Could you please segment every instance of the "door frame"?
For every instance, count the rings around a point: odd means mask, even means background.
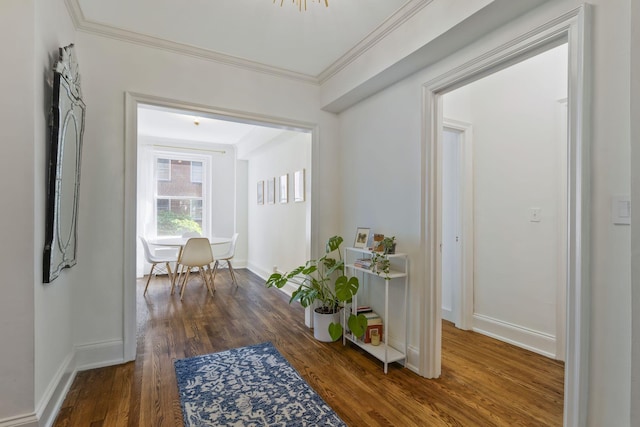
[[[307,258],[315,257],[315,243],[318,239],[317,200],[319,192],[317,188],[318,182],[313,177],[314,171],[318,171],[319,148],[317,124],[239,111],[218,108],[132,92],[125,92],[125,127],[124,146],[125,159],[124,184],[124,215],[123,282],[124,286],[123,295],[123,358],[125,362],[135,360],[136,356],[137,340],[136,328],[137,324],[136,279],[137,215],[137,188],[138,170],[137,166],[138,150],[137,112],[139,104],[152,105],[201,113],[246,123],[254,123],[311,133],[311,169],[305,173],[310,191],[310,205],[307,211]]]
[[[567,189],[569,202],[567,235],[568,251],[566,294],[567,298],[565,383],[564,388],[564,426],[586,426],[588,386],[589,346],[589,234],[590,179],[589,164],[589,68],[590,60],[587,45],[589,38],[590,6],[584,4],[512,40],[461,65],[448,69],[423,85],[423,121],[422,144],[423,150],[422,175],[424,184],[421,240],[424,246],[425,260],[422,274],[426,281],[421,299],[420,373],[429,378],[438,378],[441,373],[441,291],[439,279],[439,231],[441,227],[439,188],[441,184],[441,142],[443,121],[442,95],[461,86],[558,45],[567,43],[569,52],[568,129]]]

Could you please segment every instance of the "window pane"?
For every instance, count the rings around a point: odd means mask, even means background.
[[[191,161],[191,182],[196,183],[202,183],[202,172],[203,166],[202,162]]]
[[[174,236],[178,236],[191,231],[202,233],[202,200],[184,199],[158,199],[157,222],[157,231],[158,235],[163,236],[169,235]],[[162,202],[163,209],[160,208]]]
[[[169,159],[157,159],[157,166],[156,173],[158,181],[171,181],[171,163]]]

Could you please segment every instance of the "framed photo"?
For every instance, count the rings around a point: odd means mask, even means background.
[[[359,227],[357,230],[353,246],[356,248],[367,248],[367,243],[369,238],[370,228],[366,228]]]
[[[282,203],[287,203],[288,201],[288,174],[284,174],[286,175],[281,175],[279,179],[279,201],[282,205]]]
[[[270,178],[267,182],[267,203],[270,204],[274,204],[275,202],[275,178]]]
[[[264,181],[262,180],[257,182],[257,204],[262,205],[264,204]]]
[[[303,202],[305,199],[305,169],[294,172],[294,202]]]

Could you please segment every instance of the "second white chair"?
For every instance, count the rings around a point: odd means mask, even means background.
[[[238,236],[238,233],[235,233],[232,238],[231,242],[226,253],[216,255],[213,270],[213,277],[214,279],[221,262],[225,262],[227,266],[233,283],[236,287],[238,286],[237,281],[233,267],[230,260],[234,257],[236,244]]]
[[[182,301],[185,290],[192,268],[197,268],[212,297],[215,290],[211,265],[214,261],[209,240],[201,237],[199,238],[195,237],[189,239],[182,250],[179,261],[180,269],[180,281],[179,286],[181,286],[180,295]],[[174,285],[172,285],[171,293],[173,294],[174,290]]]

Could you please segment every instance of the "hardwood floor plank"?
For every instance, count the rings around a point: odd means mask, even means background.
[[[240,269],[236,272],[240,286],[236,289],[224,271],[216,276],[216,293],[211,298],[199,278],[191,279],[182,303],[178,293],[170,296],[167,278],[153,278],[146,297],[142,295],[144,280],[138,281],[138,337],[136,362],[78,373],[55,421],[55,427],[90,426],[182,426],[182,416],[173,364],[174,360],[270,341],[349,426],[562,426],[564,364],[472,332],[459,330],[443,321],[442,377],[435,380],[425,379],[398,364],[391,364],[387,376],[382,372],[382,363],[355,346],[318,342],[303,324],[304,310],[298,305],[289,305],[287,296],[276,290],[264,288],[264,281],[248,271]]]

